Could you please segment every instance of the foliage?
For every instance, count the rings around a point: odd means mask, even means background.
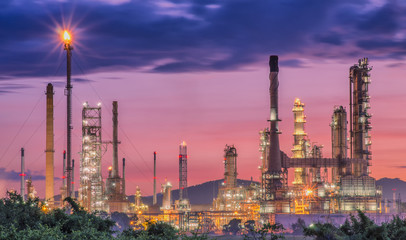
[[[389,222],[378,225],[365,215],[362,211],[358,211],[358,217],[352,215],[345,222],[345,223],[338,228],[328,223],[323,224],[319,223],[313,224],[309,226],[304,228],[304,232],[306,236],[311,236],[316,237],[316,240],[327,239],[343,239],[347,240],[370,239],[380,240],[393,239],[406,239],[406,220],[403,220],[396,216]]]
[[[111,228],[115,223],[109,219],[103,219],[95,215],[85,212],[73,199],[69,198],[65,199],[69,204],[73,214],[65,214],[66,209],[55,209],[50,211],[46,209],[45,205],[37,199],[27,199],[25,202],[20,195],[8,191],[6,198],[0,200],[0,239],[112,239],[112,233]]]
[[[209,238],[208,239],[208,234],[206,233],[201,234],[197,232],[193,231],[191,232],[191,236],[187,236],[186,234],[180,234],[180,239],[183,240],[208,240]]]
[[[146,223],[146,229],[145,231],[139,230],[131,230],[133,229],[124,230],[122,234],[119,236],[123,239],[129,239],[152,240],[169,240],[178,239],[178,232],[174,227],[167,223],[162,222],[148,221]]]
[[[303,230],[306,225],[304,220],[300,218],[298,218],[297,222],[292,224],[291,228],[292,226],[293,233],[291,234],[295,235],[299,235],[303,234]]]
[[[241,219],[237,219],[233,218],[235,219],[229,220],[231,221],[227,224],[223,226],[223,230],[222,230],[224,234],[231,234],[235,235],[240,232],[242,228],[241,227]]]
[[[284,237],[282,233],[281,233],[284,229],[283,225],[278,223],[274,224],[266,223],[268,224],[264,224],[261,228],[257,228],[255,227],[250,229],[246,229],[249,231],[245,234],[244,235],[244,239],[249,240],[247,239],[259,240],[272,239],[270,240],[284,239]]]

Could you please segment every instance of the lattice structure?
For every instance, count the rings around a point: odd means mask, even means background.
[[[225,170],[224,175],[224,183],[226,188],[233,188],[237,186],[237,151],[235,147],[226,145],[224,152],[225,152],[224,159]]]
[[[370,122],[371,114],[367,111],[370,107],[370,97],[368,91],[368,87],[370,83],[370,72],[372,68],[368,66],[368,58],[359,59],[358,65],[355,65],[350,68],[350,92],[353,92],[350,95],[350,125],[351,143],[351,158],[361,158],[367,160],[367,165],[359,165],[355,164],[353,167],[353,176],[369,175],[368,167],[371,156],[370,148],[371,142],[369,131],[371,129]]]
[[[93,211],[97,210],[100,211],[104,210],[103,183],[101,171],[102,144],[101,127],[101,106],[93,107],[88,106],[87,102],[83,105],[82,116],[82,157],[80,167],[80,186],[79,190],[80,194],[80,199],[84,208],[89,211]]]
[[[179,149],[179,194],[179,198],[180,200],[188,198],[187,193],[187,146],[185,141],[184,141],[180,144]]]
[[[345,108],[342,106],[338,106],[334,108],[334,112],[332,117],[331,128],[332,153],[332,157],[338,159],[343,159],[347,158],[347,151],[348,147],[347,140],[347,114]],[[341,177],[346,174],[346,170],[344,164],[341,164],[341,166],[332,168],[332,182],[336,184],[339,182]],[[350,172],[347,173],[350,174]]]
[[[293,155],[292,158],[304,158],[309,157],[309,150],[310,146],[305,129],[306,117],[304,113],[304,108],[305,104],[298,98],[296,98],[294,104],[292,111],[294,115],[294,134],[293,132],[294,141],[292,151]],[[295,175],[294,176],[294,180],[293,184],[299,186],[299,185],[308,184],[310,183],[308,181],[309,169],[305,168],[295,168],[294,171]]]

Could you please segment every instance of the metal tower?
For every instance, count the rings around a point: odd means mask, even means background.
[[[180,200],[188,198],[187,193],[187,146],[185,141],[184,141],[180,144],[179,149],[179,198]]]
[[[113,148],[113,158],[111,170],[107,179],[106,180],[106,189],[105,193],[109,210],[109,212],[126,212],[128,208],[128,202],[125,195],[125,189],[123,188],[123,184],[125,188],[125,181],[124,177],[125,171],[125,159],[123,162],[123,178],[119,177],[118,160],[118,143],[119,145],[118,136],[118,102],[114,100],[112,104],[113,106],[112,110],[113,116],[112,120],[113,124],[113,142],[112,140]]]
[[[293,154],[292,158],[304,158],[308,157],[309,147],[310,147],[307,139],[307,135],[305,129],[306,117],[304,113],[304,109],[305,103],[301,102],[299,98],[296,98],[294,104],[292,111],[294,115],[294,134],[293,132],[294,140],[292,152]],[[305,168],[295,168],[294,171],[295,175],[294,176],[294,180],[293,184],[297,185],[310,184],[307,182],[308,178],[308,173],[309,169]]]
[[[371,155],[370,149],[371,141],[369,131],[371,129],[370,122],[371,114],[367,111],[370,107],[370,97],[368,93],[368,87],[370,83],[370,72],[372,68],[368,66],[368,58],[359,59],[358,65],[355,65],[350,68],[350,136],[351,158],[366,160],[367,164],[354,163],[353,172],[354,176],[369,175],[368,166],[370,165]]]
[[[53,86],[50,82],[47,86],[46,94],[47,98],[46,105],[46,151],[45,149],[46,157],[46,173],[45,186],[46,184],[45,193],[45,200],[51,205],[53,205],[54,199],[54,114],[53,97],[54,93]]]
[[[226,145],[224,151],[224,162],[225,168],[224,177],[225,187],[228,188],[235,188],[237,185],[237,151],[235,147]]]
[[[154,179],[153,186],[153,205],[156,205],[157,203],[156,188],[156,161],[157,152],[155,150],[154,152],[154,174],[153,181]]]
[[[278,56],[270,56],[269,64],[270,68],[270,73],[269,77],[270,81],[270,89],[269,87],[270,95],[270,142],[268,158],[268,170],[265,177],[265,201],[272,200],[282,197],[277,195],[278,191],[282,189],[282,169],[281,154],[279,144],[279,133],[280,135],[278,124],[280,120],[278,116],[278,88],[279,84],[278,77],[279,70],[278,63]]]
[[[347,112],[343,106],[338,106],[334,108],[334,112],[332,117],[331,128],[332,153],[332,157],[341,160],[340,167],[332,167],[332,182],[336,184],[339,183],[341,177],[345,174],[350,174],[351,170],[346,171],[344,161],[347,157],[348,142],[347,139]]]
[[[82,156],[80,168],[80,186],[79,190],[80,194],[80,199],[84,208],[90,211],[100,210],[104,210],[103,187],[103,183],[101,171],[102,144],[101,129],[101,107],[100,103],[97,107],[89,107],[87,102],[83,104],[82,117]]]
[[[72,128],[73,128],[71,123],[72,119],[72,115],[71,96],[72,92],[71,77],[71,59],[73,47],[71,44],[71,38],[68,32],[66,30],[64,33],[64,50],[66,50],[67,54],[67,82],[65,92],[66,97],[67,95],[67,170],[67,196],[71,196],[71,190],[72,192],[71,185],[72,180],[71,177],[71,132]]]

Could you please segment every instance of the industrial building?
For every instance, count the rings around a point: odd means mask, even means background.
[[[332,158],[322,158],[322,145],[311,145],[305,131],[305,124],[304,105],[299,99],[295,99],[293,110],[294,116],[294,135],[292,157],[289,157],[279,149],[278,106],[278,90],[279,82],[278,75],[279,69],[277,56],[270,56],[270,96],[271,100],[270,119],[270,128],[260,132],[260,146],[262,165],[262,191],[260,212],[264,219],[269,219],[270,214],[294,213],[299,214],[322,213],[350,213],[359,209],[367,212],[376,213],[381,212],[381,190],[375,185],[375,179],[369,176],[369,170],[371,155],[370,148],[371,142],[369,133],[370,123],[368,86],[370,82],[370,69],[367,58],[360,59],[358,63],[350,68],[350,158],[347,157],[347,113],[343,106],[335,107],[331,122],[332,146]],[[288,168],[294,168],[294,180],[292,184],[288,183]],[[328,175],[332,176],[330,181]],[[268,161],[263,161],[265,157]]]
[[[276,215],[350,213],[359,209],[371,213],[387,212],[381,208],[381,189],[377,186],[374,178],[370,177],[371,153],[371,122],[369,89],[371,68],[366,58],[360,60],[349,69],[349,113],[344,106],[334,106],[331,123],[331,136],[332,156],[328,158],[323,156],[323,145],[312,143],[306,131],[305,103],[299,98],[294,99],[292,108],[294,132],[290,157],[280,149],[279,138],[281,132],[279,128],[279,105],[278,101],[279,73],[278,56],[270,56],[269,62],[270,72],[270,114],[269,125],[260,131],[260,175],[260,185],[253,183],[248,186],[237,186],[237,148],[233,145],[226,145],[224,151],[224,180],[213,203],[212,208],[202,211],[193,211],[188,194],[188,158],[187,145],[184,140],[179,146],[179,200],[172,199],[172,184],[166,180],[161,186],[162,204],[159,209],[156,193],[156,175],[157,153],[154,152],[153,206],[149,207],[141,202],[141,191],[137,186],[134,204],[128,201],[125,189],[125,161],[123,157],[121,177],[119,172],[118,149],[118,101],[113,101],[112,106],[113,140],[108,142],[102,141],[102,105],[92,106],[85,102],[82,109],[82,147],[80,163],[79,200],[82,206],[89,211],[120,212],[139,215],[140,219],[156,218],[178,226],[181,230],[206,229],[220,228],[234,218],[259,221],[272,221]],[[67,151],[63,153],[63,182],[60,190],[62,199],[67,196],[74,196],[74,161],[71,155],[71,93],[72,87],[70,80],[72,46],[69,35],[65,40],[64,48],[67,52]],[[48,83],[46,94],[47,98],[46,113],[46,199],[49,205],[54,205],[54,186],[53,85]],[[102,156],[108,144],[112,144],[112,164],[104,183],[102,173]],[[22,148],[21,153],[21,192],[24,197],[24,152]],[[31,180],[27,180],[28,197],[36,196]]]
[[[86,102],[83,104],[82,115],[82,148],[80,170],[79,200],[84,208],[89,211],[101,211],[105,210],[104,195],[104,185],[101,170],[102,150],[101,103],[93,107]]]

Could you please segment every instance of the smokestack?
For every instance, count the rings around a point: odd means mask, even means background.
[[[72,91],[71,78],[71,59],[73,47],[71,44],[71,39],[69,35],[65,30],[65,37],[64,48],[67,52],[67,82],[65,92],[66,97],[67,95],[67,196],[71,195],[71,160],[71,132],[72,128],[73,128],[71,123],[72,119],[72,104],[71,95]]]
[[[187,145],[185,141],[184,141],[180,144],[179,149],[179,198],[180,200],[189,198],[187,196]]]
[[[50,82],[47,86],[46,94],[47,98],[46,105],[46,151],[45,149],[46,155],[46,177],[45,186],[46,184],[45,193],[45,200],[50,202],[52,206],[54,199],[54,120],[53,97],[54,93],[53,90],[53,86]]]
[[[118,171],[118,127],[118,105],[117,101],[113,101],[113,125],[113,163],[112,168],[113,166],[112,173],[112,178],[116,178],[119,176]]]
[[[154,178],[153,193],[153,205],[156,205],[157,204],[156,191],[156,154],[157,154],[155,150],[154,155]]]
[[[71,197],[73,198],[77,197],[75,195],[74,180],[74,165],[75,161],[76,160],[72,159],[72,180],[71,185],[72,183],[72,188]]]
[[[66,170],[66,152],[64,149],[63,154],[63,176],[62,174],[63,178],[62,176],[63,180],[63,187],[67,188],[65,187],[67,187]],[[66,192],[66,189],[65,190]],[[66,193],[65,194],[66,196]]]
[[[24,179],[25,175],[24,158],[24,148],[21,148],[21,175],[20,173],[21,179],[21,191],[20,191],[23,201],[25,201],[25,196]]]
[[[280,134],[278,126],[279,119],[278,114],[278,85],[279,87],[278,74],[279,70],[278,65],[278,56],[270,56],[269,64],[270,68],[270,76],[269,74],[270,82],[270,122],[270,143],[268,159],[268,173],[269,177],[265,194],[268,200],[276,198],[276,191],[282,187],[281,176],[281,155],[279,145],[279,134]]]
[[[279,87],[278,74],[279,70],[278,65],[278,56],[270,56],[269,64],[270,68],[270,102],[271,106],[270,113],[270,150],[268,168],[269,168],[269,172],[274,173],[279,173],[281,170],[281,160],[279,144],[279,135],[280,133],[278,127],[278,121],[280,121],[278,117],[278,85]]]
[[[122,173],[122,193],[124,197],[126,196],[125,191],[125,158],[122,159],[123,164]]]

